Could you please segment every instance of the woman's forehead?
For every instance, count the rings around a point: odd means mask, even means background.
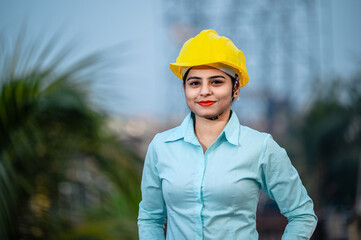
[[[193,75],[199,75],[197,74],[204,75],[211,75],[215,74],[225,76],[227,76],[227,74],[220,70],[216,68],[210,66],[204,65],[200,65],[202,66],[196,66],[192,67],[189,71],[188,76]]]

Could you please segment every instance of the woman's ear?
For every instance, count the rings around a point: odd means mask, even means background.
[[[233,98],[237,98],[239,96],[240,90],[239,85],[234,92],[233,97]]]

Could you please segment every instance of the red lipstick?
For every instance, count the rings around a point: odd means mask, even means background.
[[[208,100],[204,100],[199,102],[198,103],[198,104],[204,107],[210,106],[214,104],[216,102],[214,101]]]

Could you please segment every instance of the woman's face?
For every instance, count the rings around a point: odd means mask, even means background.
[[[227,74],[220,70],[207,66],[197,66],[191,68],[185,80],[184,89],[187,104],[191,111],[195,113],[196,116],[206,118],[211,118],[227,111],[230,111],[232,100],[232,80]]]

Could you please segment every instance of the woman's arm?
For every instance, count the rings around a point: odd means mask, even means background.
[[[267,195],[276,201],[282,214],[288,218],[288,223],[281,240],[299,240],[310,239],[317,224],[317,218],[313,209],[313,202],[307,193],[296,170],[292,165],[286,151],[275,142],[270,135],[265,140],[260,160],[261,166],[261,170],[262,186]]]
[[[165,239],[164,232],[163,228],[166,221],[166,215],[167,217],[166,209],[162,193],[161,183],[156,165],[157,163],[157,155],[155,149],[155,137],[149,145],[144,165],[142,179],[141,187],[142,195],[142,200],[139,205],[138,225],[139,233],[139,240],[158,240]]]

